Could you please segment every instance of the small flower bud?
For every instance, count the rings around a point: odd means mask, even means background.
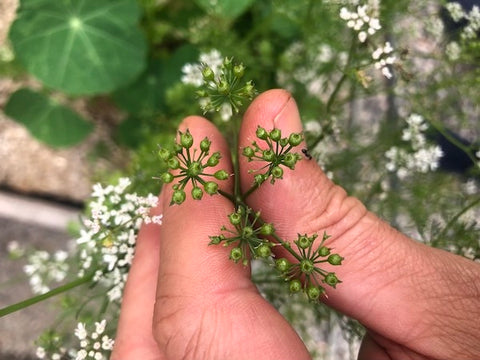
[[[268,136],[268,133],[265,128],[258,126],[256,131],[256,135],[259,139],[266,140]]]
[[[302,283],[297,279],[293,279],[295,280],[291,280],[289,284],[289,289],[291,293],[295,293],[299,292],[302,288]]]
[[[186,198],[186,194],[184,190],[182,190],[178,189],[180,190],[175,190],[172,195],[172,203],[175,204],[179,205],[183,203],[184,202]]]
[[[187,174],[190,177],[195,177],[201,174],[203,170],[203,167],[201,163],[197,161],[193,161],[188,165]]]
[[[164,148],[160,148],[160,150],[158,152],[159,157],[164,161],[166,162],[172,155],[170,151],[168,149]]]
[[[198,187],[194,187],[191,192],[192,198],[195,200],[201,200],[202,196],[203,198],[203,193],[202,189]]]
[[[337,284],[341,282],[338,278],[337,278],[335,273],[329,273],[325,276],[324,281],[324,282],[333,287],[334,288],[335,288]]]
[[[285,165],[291,169],[293,170],[298,160],[296,154],[291,153],[287,153],[284,158],[283,163]]]
[[[265,180],[266,182],[267,176],[263,174],[256,174],[254,177],[254,179],[255,183],[259,185],[263,183]]]
[[[217,245],[221,243],[222,241],[226,239],[224,235],[220,235],[218,236],[211,236],[209,237],[211,240],[209,244],[210,245]]]
[[[225,170],[219,170],[214,173],[214,177],[218,180],[224,180],[228,179],[229,175]]]
[[[174,180],[174,176],[171,173],[167,172],[161,174],[161,179],[163,183],[168,184],[166,183],[170,183]]]
[[[221,157],[220,152],[215,152],[208,158],[207,162],[207,166],[212,167],[217,166]]]
[[[263,235],[267,236],[273,234],[274,232],[274,228],[272,224],[270,223],[264,223],[261,227],[260,229],[260,233]]]
[[[267,244],[263,244],[261,245],[255,249],[256,255],[261,258],[266,258],[270,257],[272,253],[271,251],[271,247]]]
[[[218,89],[219,93],[224,94],[228,94],[229,90],[230,90],[229,87],[228,83],[224,80],[221,80],[218,85]]]
[[[240,65],[235,65],[233,68],[234,75],[238,78],[242,78],[244,76],[245,66],[244,68],[243,64],[238,64]]]
[[[230,259],[234,261],[236,264],[243,256],[243,252],[241,248],[240,247],[236,247],[232,249],[230,253]]]
[[[297,146],[302,142],[303,138],[302,134],[298,133],[291,133],[288,139],[288,143],[292,146]]]
[[[311,260],[305,259],[303,259],[300,263],[300,270],[305,274],[309,275],[313,272],[315,268],[314,264]]]
[[[202,70],[202,74],[203,78],[206,82],[213,81],[214,79],[214,73],[212,69],[208,66],[204,66]]]
[[[242,238],[246,239],[250,238],[253,234],[253,228],[249,226],[245,226],[242,230]]]
[[[280,258],[275,261],[275,265],[277,269],[278,270],[283,273],[285,273],[289,270],[290,266],[290,262],[285,258]]]
[[[288,143],[288,138],[281,138],[278,142],[278,144],[282,147],[286,147]]]
[[[309,300],[314,301],[318,300],[320,296],[323,292],[319,287],[312,285],[311,285],[307,288],[306,292],[307,296],[308,296]]]
[[[170,157],[172,158],[168,159],[167,164],[168,167],[173,170],[178,169],[180,167],[180,163],[178,159],[175,157]]]
[[[235,212],[229,215],[228,215],[230,223],[235,226],[235,225],[239,225],[241,222],[241,215],[239,213]]]
[[[250,158],[254,156],[254,151],[251,147],[247,146],[248,147],[243,148],[242,154],[247,157]]]
[[[275,156],[275,154],[272,150],[268,149],[269,150],[264,150],[262,153],[262,158],[266,161],[270,162],[274,160]]]
[[[283,169],[278,166],[276,166],[272,168],[271,173],[273,177],[273,178],[280,179],[283,177]]]
[[[210,148],[211,142],[206,136],[200,143],[200,150],[204,152],[204,153],[208,153]]]
[[[193,137],[190,133],[188,129],[187,130],[185,133],[180,133],[180,145],[185,148],[188,149],[193,145]]]
[[[330,249],[327,247],[323,246],[318,250],[318,254],[323,257],[325,257],[329,255],[330,253]]]
[[[182,153],[183,149],[183,148],[180,144],[176,143],[174,146],[174,150],[176,154],[178,154]]]
[[[218,191],[218,184],[212,181],[208,181],[210,182],[206,182],[204,185],[205,192],[210,195],[213,195],[217,193]]]
[[[331,254],[328,258],[328,262],[332,265],[341,265],[341,262],[345,259],[342,257],[338,254]]]
[[[276,142],[280,140],[281,138],[281,130],[277,128],[275,128],[271,130],[269,134],[270,139]]]
[[[296,245],[297,244],[299,248],[304,249],[306,249],[310,247],[312,243],[311,242],[309,238],[305,235],[300,235],[296,241]]]

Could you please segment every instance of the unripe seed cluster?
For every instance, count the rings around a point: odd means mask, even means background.
[[[263,149],[259,146],[257,142],[253,142],[251,146],[248,146],[242,149],[242,155],[246,157],[249,161],[260,161],[268,163],[263,169],[267,169],[262,173],[256,173],[254,176],[254,182],[257,186],[269,179],[272,184],[277,180],[283,178],[284,172],[284,167],[294,170],[296,163],[303,158],[300,154],[292,151],[296,147],[302,143],[304,136],[300,133],[293,133],[286,137],[282,137],[282,133],[280,129],[275,128],[268,132],[264,127],[258,126],[256,133],[257,138],[261,140],[267,144],[267,148]]]
[[[190,193],[193,200],[201,200],[204,194],[213,195],[218,193],[219,186],[217,181],[227,180],[230,176],[228,172],[224,170],[218,170],[213,173],[207,172],[208,168],[217,166],[220,162],[221,156],[219,152],[210,153],[211,142],[207,137],[200,141],[199,149],[192,150],[194,143],[194,138],[187,128],[186,132],[179,132],[178,140],[172,151],[162,147],[158,152],[160,159],[164,161],[169,170],[160,175],[160,180],[167,184],[177,181],[172,187],[173,191],[171,200],[171,204],[181,205],[186,199],[187,195],[185,190],[186,186],[189,182],[193,185]]]

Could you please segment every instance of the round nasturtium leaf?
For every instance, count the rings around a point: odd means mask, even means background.
[[[254,0],[195,0],[196,4],[208,13],[212,13],[221,16],[231,19],[234,19],[242,14],[253,4]]]
[[[28,71],[48,86],[75,95],[106,93],[130,82],[143,70],[146,64],[146,40],[139,27],[140,10],[136,0],[23,0],[17,14],[17,18],[12,25],[9,36],[16,55],[26,67]]]
[[[82,141],[92,131],[93,127],[92,123],[86,121],[70,109],[40,94],[28,89],[21,89],[12,94],[6,105],[4,110],[5,114],[25,126],[33,136],[52,147],[65,147],[72,146]]]

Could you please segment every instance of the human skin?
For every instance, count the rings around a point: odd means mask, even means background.
[[[325,231],[332,236],[326,243],[345,258],[342,266],[334,268],[342,283],[335,289],[328,288],[324,303],[360,321],[368,329],[358,356],[360,360],[415,359],[480,359],[480,265],[464,258],[419,243],[398,232],[366,209],[362,204],[328,179],[315,162],[306,159],[299,162],[294,171],[285,170],[284,177],[273,185],[265,183],[247,199],[248,205],[261,212],[263,220],[274,224],[277,232],[284,239],[294,240],[298,233],[321,234]],[[219,246],[208,246],[209,236],[217,234],[233,209],[231,202],[221,196],[206,196],[200,201],[188,199],[180,206],[169,206],[172,186],[165,186],[160,197],[160,205],[154,212],[163,214],[163,225],[146,224],[139,234],[136,253],[125,289],[114,351],[111,358],[115,360],[214,359],[310,359],[306,348],[290,325],[258,292],[250,280],[250,269],[228,259],[230,249]],[[289,93],[282,90],[271,90],[257,97],[246,112],[239,134],[239,148],[251,145],[258,125],[270,130],[274,127],[281,129],[284,136],[302,129],[297,107]],[[233,173],[227,143],[212,123],[200,117],[187,117],[180,126],[181,131],[189,129],[198,144],[206,135],[212,142],[212,151],[220,151],[223,155],[218,167]],[[242,159],[240,163],[240,181],[243,192],[252,186],[252,175],[247,172],[257,164]],[[234,180],[230,179],[220,185],[223,190],[231,192]],[[276,256],[289,256],[280,252]]]

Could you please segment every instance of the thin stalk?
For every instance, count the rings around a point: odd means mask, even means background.
[[[46,293],[24,300],[1,309],[0,310],[0,317],[10,314],[47,299],[65,292],[70,290],[74,288],[87,283],[93,279],[95,271],[90,273],[83,277],[53,289]]]
[[[445,236],[448,231],[456,222],[462,215],[475,206],[480,203],[480,197],[479,197],[462,209],[447,223],[445,227],[440,233],[437,237],[437,239],[440,239]]]

